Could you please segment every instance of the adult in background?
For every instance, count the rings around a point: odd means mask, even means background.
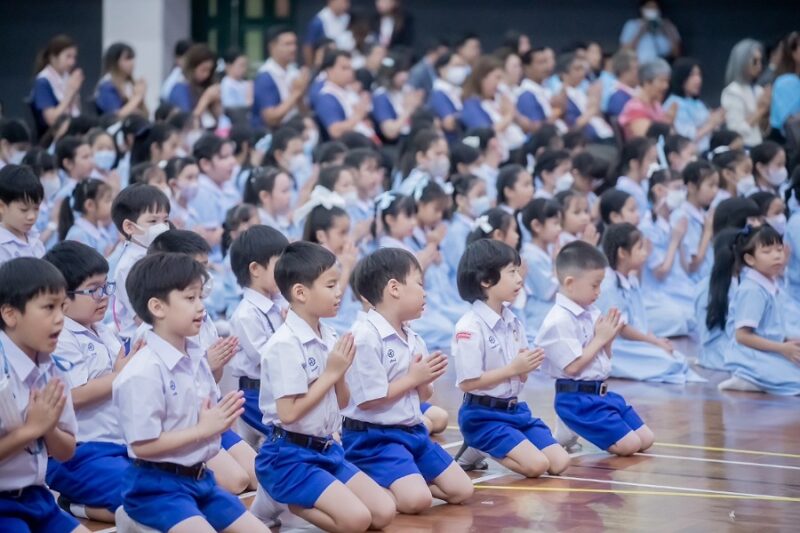
[[[650,127],[655,123],[662,123],[671,125],[677,111],[677,103],[665,111],[661,104],[669,88],[671,71],[669,64],[664,59],[657,59],[640,65],[638,74],[640,86],[635,96],[626,103],[619,117],[619,124],[623,129],[625,138],[642,137],[646,135]]]
[[[769,114],[772,89],[770,85],[765,88],[756,83],[763,69],[764,53],[762,44],[752,39],[744,39],[733,46],[726,69],[726,86],[721,93],[721,106],[724,110],[727,128],[741,135],[746,146],[753,147],[763,142],[762,132]]]
[[[636,51],[640,63],[648,62],[658,58],[670,58],[680,56],[681,39],[676,27],[669,19],[663,18],[660,0],[639,0],[641,18],[627,20],[623,28],[619,40],[622,46]]]
[[[77,45],[71,37],[61,34],[52,38],[42,50],[38,53],[35,64],[36,79],[33,86],[31,98],[33,111],[38,131],[41,133],[54,124],[59,116],[66,114],[74,117],[80,115],[80,90],[85,77],[81,68],[75,68],[78,51]]]

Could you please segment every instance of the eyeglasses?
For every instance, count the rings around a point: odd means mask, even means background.
[[[97,301],[101,300],[106,296],[111,296],[115,294],[116,290],[116,282],[107,282],[93,289],[88,289],[69,291],[69,295],[85,295],[90,296]]]

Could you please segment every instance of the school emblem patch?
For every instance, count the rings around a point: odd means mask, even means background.
[[[169,384],[169,387],[170,389],[173,393],[173,395],[177,394],[176,390],[177,388],[176,384],[174,380],[171,380]]]
[[[90,351],[94,351],[95,349],[94,345],[93,343],[89,343],[87,347],[87,350]]]
[[[389,349],[387,352],[387,356],[390,360],[394,360],[395,358],[395,353],[393,349]]]
[[[496,338],[493,336],[489,336],[488,339],[489,344],[492,346],[494,346],[496,343]]]
[[[313,367],[316,366],[316,362],[315,358],[311,357],[308,359],[308,363],[309,367]]]

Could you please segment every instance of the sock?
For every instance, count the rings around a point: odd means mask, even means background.
[[[278,517],[286,508],[286,506],[274,501],[264,489],[259,485],[256,490],[256,494],[250,507],[250,512],[269,527],[273,527],[279,523]]]
[[[558,443],[562,446],[569,452],[574,451],[574,448],[580,446],[577,441],[579,436],[574,432],[558,417],[557,418],[556,430],[554,436]]]
[[[744,379],[732,375],[730,378],[722,382],[718,386],[718,390],[731,390],[751,392],[764,392],[758,386]]]
[[[464,466],[471,466],[476,465],[481,462],[486,458],[486,454],[483,453],[476,449],[471,447],[467,447],[460,455],[457,461],[459,465]]]
[[[73,504],[75,503],[69,505],[69,512],[74,516],[79,518],[88,519],[86,512],[86,506],[81,504]]]

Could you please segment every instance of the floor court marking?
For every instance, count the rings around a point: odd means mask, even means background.
[[[462,445],[464,441],[457,441],[449,443],[445,444],[443,444],[440,446],[444,449],[449,449],[457,447]]]
[[[647,452],[642,453],[635,453],[636,456],[683,460],[702,462],[707,462],[725,464],[771,468],[791,470],[796,470],[800,471],[800,467],[796,466],[781,465],[764,463],[759,463],[743,461],[736,461],[717,459],[703,458],[687,456],[655,454]]]

